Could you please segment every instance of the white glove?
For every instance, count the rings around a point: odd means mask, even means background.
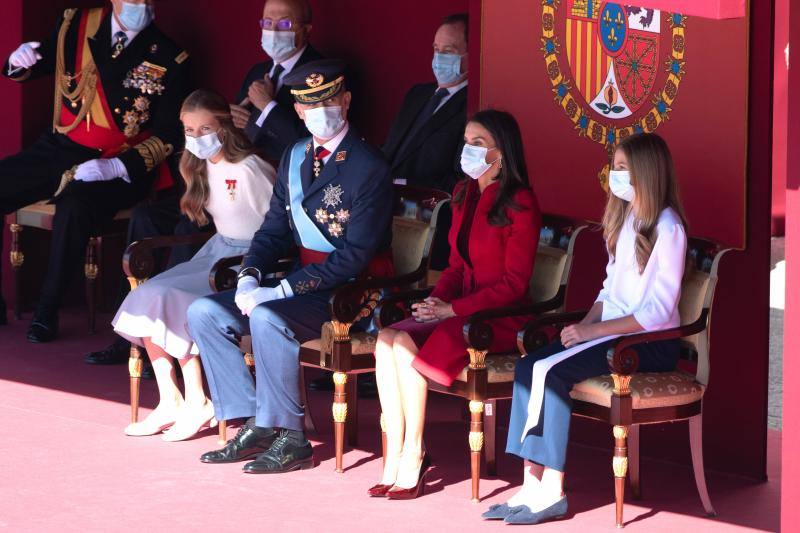
[[[118,157],[111,159],[97,159],[88,161],[81,164],[76,168],[74,179],[78,181],[90,182],[107,181],[117,178],[121,178],[130,183],[130,180],[127,170],[122,162]]]
[[[33,41],[31,42],[23,43],[10,55],[9,60],[10,66],[20,69],[23,68],[28,69],[34,66],[43,57],[36,51],[42,43]]]
[[[280,285],[276,287],[259,287],[256,279],[251,276],[247,276],[239,280],[235,297],[235,302],[237,306],[244,315],[249,316],[254,308],[261,304],[266,302],[284,298],[285,294],[283,289]]]

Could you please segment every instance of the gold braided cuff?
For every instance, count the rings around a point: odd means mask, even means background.
[[[173,149],[172,144],[165,144],[160,138],[153,136],[138,144],[134,147],[144,161],[147,172],[151,171],[160,164],[172,153]]]

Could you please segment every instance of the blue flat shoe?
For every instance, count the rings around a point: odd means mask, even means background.
[[[519,510],[513,512],[504,518],[504,521],[509,524],[522,525],[532,525],[551,520],[563,518],[566,514],[568,509],[567,498],[565,497],[543,510],[538,512],[532,512],[528,506],[520,506]]]
[[[511,507],[506,503],[501,504],[497,504],[490,506],[488,510],[481,515],[482,518],[486,520],[502,520],[511,514],[521,509],[526,506],[517,506]]]

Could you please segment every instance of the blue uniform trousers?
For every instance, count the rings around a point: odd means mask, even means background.
[[[519,360],[516,367],[506,452],[559,471],[563,472],[565,467],[572,406],[570,391],[575,384],[591,377],[608,374],[607,350],[613,340],[590,347],[561,362],[550,369],[545,379],[544,397],[539,423],[521,440],[522,435],[528,416],[528,408],[531,391],[533,367],[536,361],[565,350],[559,340]],[[639,356],[639,372],[667,372],[675,369],[680,355],[678,341],[669,340],[637,345],[635,349]]]
[[[216,417],[221,420],[255,417],[257,426],[283,428],[302,431],[304,410],[299,389],[299,360],[300,344],[319,337],[322,324],[330,319],[329,300],[331,291],[322,291],[264,303],[254,309],[249,318],[242,314],[234,302],[235,290],[230,290],[196,300],[188,310],[189,329],[199,349],[215,409]],[[256,376],[255,385],[238,346],[238,339],[247,334],[252,336]]]

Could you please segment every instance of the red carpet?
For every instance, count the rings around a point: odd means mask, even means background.
[[[482,522],[478,516],[490,504],[505,501],[521,478],[519,462],[500,453],[499,478],[481,480],[482,503],[474,506],[469,500],[467,429],[460,416],[463,401],[432,396],[425,440],[436,465],[430,476],[429,494],[416,501],[397,502],[365,497],[365,490],[378,480],[381,465],[376,399],[361,402],[359,447],[346,451],[344,475],[334,473],[329,394],[314,393],[310,399],[320,433],[314,437],[316,469],[279,476],[242,475],[239,465],[203,465],[197,460],[201,453],[217,447],[215,433],[208,431],[188,442],[166,444],[157,437],[129,438],[121,432],[129,418],[127,366],[91,367],[82,363],[82,354],[105,345],[112,338],[107,326],[96,336],[86,336],[82,311],[62,318],[63,339],[47,345],[32,345],[23,340],[27,320],[0,329],[0,531],[243,531],[311,531],[500,531],[508,525]],[[713,519],[704,518],[690,468],[651,460],[642,462],[644,500],[626,502],[627,530],[648,532],[756,530],[777,531],[779,526],[780,432],[770,432],[770,482],[762,483],[712,473],[708,474],[709,491],[719,516]],[[536,531],[612,531],[614,516],[609,449],[571,448],[567,479],[571,509],[569,520],[538,526]],[[143,381],[143,406],[154,406],[155,382]],[[101,316],[97,323],[106,324],[110,316]]]

